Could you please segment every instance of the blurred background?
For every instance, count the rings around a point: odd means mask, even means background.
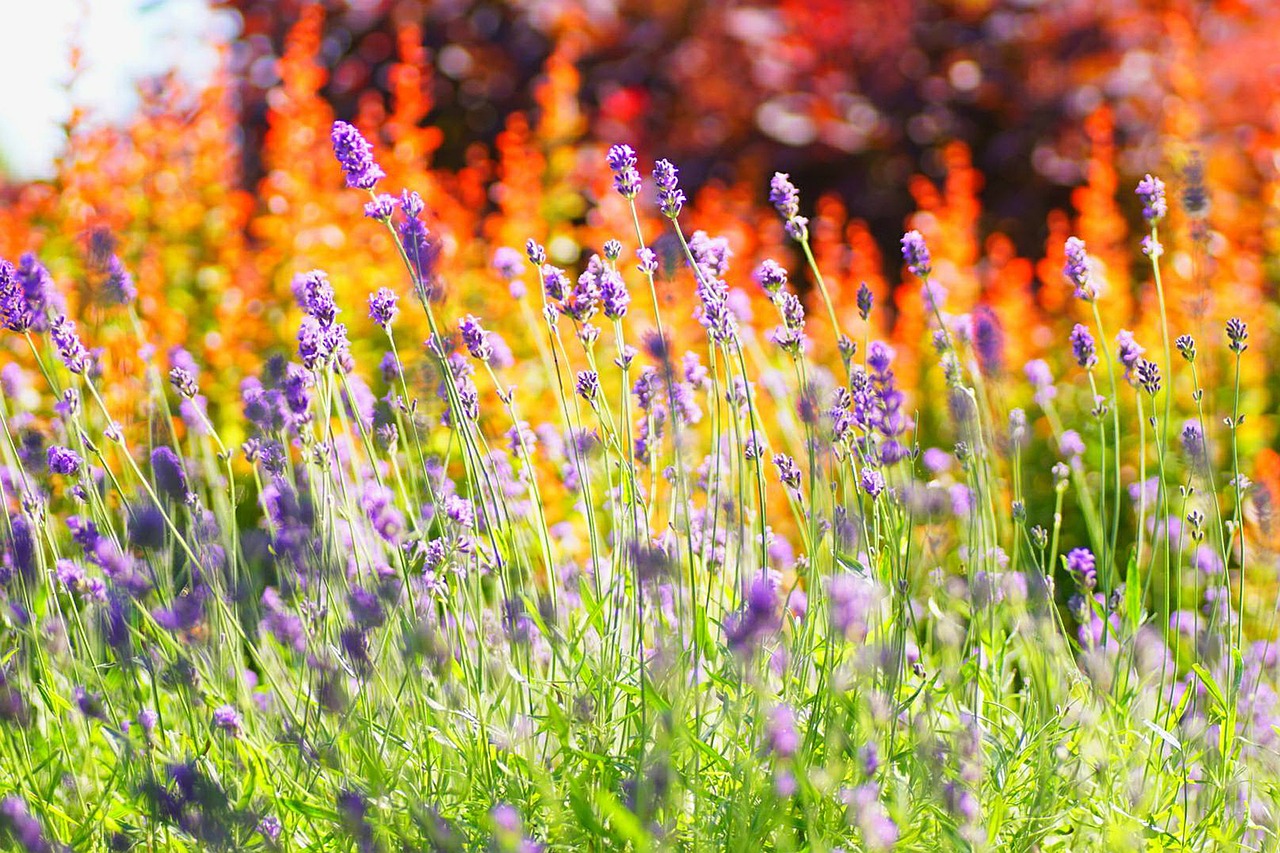
[[[0,255],[36,250],[91,303],[81,258],[90,233],[109,230],[139,278],[144,308],[176,338],[221,367],[281,337],[289,277],[300,268],[322,265],[358,293],[399,278],[388,248],[363,222],[331,159],[326,132],[334,117],[353,121],[373,140],[395,190],[408,185],[426,196],[445,246],[443,266],[465,309],[496,281],[486,266],[493,247],[543,239],[558,263],[572,266],[617,230],[602,152],[615,141],[634,144],[645,167],[659,156],[679,164],[695,227],[727,235],[738,257],[736,287],[764,253],[798,266],[766,201],[768,176],[783,170],[798,184],[835,291],[869,280],[888,308],[884,333],[909,344],[920,329],[895,251],[905,226],[925,231],[952,289],[955,310],[990,302],[1031,354],[1051,343],[1065,300],[1060,271],[1062,238],[1079,233],[1114,275],[1113,311],[1137,328],[1147,321],[1133,184],[1146,171],[1162,174],[1179,203],[1168,225],[1171,272],[1187,318],[1259,309],[1274,290],[1280,242],[1276,201],[1280,194],[1280,19],[1269,0],[1183,2],[816,0],[344,0],[48,0],[39,4],[6,3],[0,21],[15,37],[0,55],[6,85],[0,88]]]

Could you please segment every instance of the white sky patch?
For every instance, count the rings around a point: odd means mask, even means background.
[[[139,80],[175,68],[190,81],[206,80],[217,66],[216,46],[225,42],[234,34],[235,15],[215,14],[203,0],[0,0],[0,32],[5,36],[0,53],[0,171],[16,179],[47,177],[64,142],[59,125],[67,119],[73,102],[90,108],[92,120],[118,122],[126,120],[137,103],[136,85]],[[70,48],[78,41],[83,53],[80,76],[70,91]]]

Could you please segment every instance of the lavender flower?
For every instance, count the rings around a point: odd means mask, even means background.
[[[388,288],[381,288],[374,293],[370,295],[368,300],[369,314],[374,323],[386,330],[390,327],[398,314],[398,296]]]
[[[1134,371],[1139,385],[1149,394],[1153,396],[1161,389],[1161,375],[1158,365],[1154,362],[1145,358],[1138,360]]]
[[[12,841],[22,853],[53,853],[55,847],[45,838],[43,828],[37,819],[32,816],[25,801],[20,796],[12,795],[0,800],[0,829],[5,837]]]
[[[152,469],[156,487],[160,494],[179,502],[184,500],[187,492],[187,484],[185,472],[179,458],[171,448],[165,445],[155,447],[151,455]]]
[[[788,276],[786,269],[771,259],[765,259],[757,268],[754,274],[755,281],[769,294],[774,294],[787,284]]]
[[[335,156],[344,172],[347,187],[370,190],[386,175],[374,160],[371,145],[353,125],[343,121],[335,121],[332,127],[331,140]]]
[[[233,737],[237,737],[240,733],[242,725],[241,718],[235,707],[229,704],[224,704],[215,709],[213,715],[214,726]]]
[[[860,485],[864,492],[874,500],[884,492],[886,485],[883,474],[877,469],[869,467],[863,467],[860,477]]]
[[[1064,559],[1067,571],[1072,575],[1083,590],[1092,591],[1096,585],[1096,562],[1093,554],[1088,548],[1075,548],[1068,553]]]
[[[1194,338],[1190,335],[1183,334],[1177,337],[1175,341],[1175,345],[1178,351],[1185,360],[1190,363],[1194,363],[1197,353]]]
[[[602,311],[607,318],[615,320],[621,319],[627,312],[630,301],[630,296],[623,278],[616,270],[609,269],[603,271],[599,277],[599,288]]]
[[[9,261],[0,259],[0,321],[6,329],[18,333],[24,333],[32,327],[33,321],[32,313],[16,269]]]
[[[1143,204],[1143,216],[1149,225],[1154,226],[1167,214],[1167,204],[1165,196],[1165,185],[1162,180],[1147,174],[1138,184],[1135,192]]]
[[[974,350],[981,368],[987,375],[997,375],[1003,371],[1004,363],[1004,347],[1005,339],[1003,327],[994,312],[987,306],[978,306],[973,315],[973,336]]]
[[[65,313],[65,304],[54,283],[50,274],[33,253],[28,252],[21,256],[17,273],[23,288],[26,301],[32,314],[31,328],[37,331],[46,331],[49,327],[49,315]]]
[[[1238,355],[1244,352],[1247,348],[1248,331],[1245,322],[1238,318],[1231,318],[1226,325],[1226,334],[1229,340],[1229,349]]]
[[[628,144],[615,144],[609,150],[606,157],[609,167],[614,174],[614,186],[619,194],[628,199],[634,199],[638,194],[641,183],[641,178],[637,168],[637,158],[635,152]]]
[[[579,371],[576,378],[575,385],[576,393],[585,400],[589,402],[593,401],[599,393],[600,389],[598,372],[589,370]]]
[[[1077,323],[1073,328],[1070,334],[1070,339],[1073,355],[1079,366],[1087,370],[1091,370],[1097,364],[1096,345],[1093,337],[1085,326]]]
[[[186,367],[176,366],[170,370],[169,376],[171,384],[178,393],[185,398],[192,399],[197,396],[199,390],[194,376]]]
[[[910,272],[920,278],[927,278],[932,271],[930,253],[923,236],[918,230],[910,230],[901,239],[902,254]]]
[[[857,292],[856,301],[861,318],[864,322],[868,320],[873,307],[873,295],[871,290],[865,281],[862,281]]]
[[[338,312],[334,290],[325,273],[319,269],[296,275],[292,284],[293,293],[304,313],[315,319],[323,327],[328,327],[333,323]]]
[[[648,247],[637,249],[637,257],[639,261],[637,268],[641,273],[647,276],[652,276],[658,271],[658,263],[656,253]]]
[[[796,490],[800,489],[801,472],[794,460],[786,454],[780,453],[774,455],[773,462],[778,470],[780,480],[791,489]]]
[[[776,172],[771,179],[770,184],[769,200],[784,221],[787,234],[795,241],[800,242],[806,239],[808,219],[799,215],[799,197],[797,189],[791,182],[787,173]]]
[[[54,473],[64,476],[73,477],[77,475],[82,465],[82,459],[77,453],[66,447],[53,445],[48,448],[47,459],[49,469]]]
[[[1132,383],[1134,373],[1145,352],[1144,348],[1136,342],[1131,331],[1122,329],[1117,336],[1118,357],[1121,363],[1125,368],[1125,378]]]
[[[113,254],[108,260],[106,268],[107,276],[105,286],[107,294],[111,301],[121,305],[131,304],[137,297],[137,289],[132,277],[124,266],[119,257]]]
[[[368,218],[385,223],[390,221],[393,217],[396,205],[396,200],[394,196],[387,194],[378,194],[375,198],[364,205],[364,215]]]
[[[510,281],[518,277],[522,268],[523,260],[518,250],[507,246],[500,246],[494,252],[491,263],[492,268],[505,280]]]
[[[1066,259],[1064,267],[1064,275],[1073,284],[1075,297],[1090,303],[1097,298],[1097,290],[1090,278],[1091,271],[1089,259],[1084,241],[1074,236],[1067,239],[1064,248]]]
[[[670,161],[663,159],[656,162],[653,175],[657,189],[658,199],[660,209],[665,216],[673,220],[678,217],[686,200],[684,193],[678,187],[678,170]]]
[[[768,714],[768,721],[765,727],[765,740],[767,750],[780,759],[788,759],[794,756],[800,747],[801,739],[796,727],[795,714],[788,705],[778,705]]]
[[[527,239],[525,247],[526,255],[530,263],[536,266],[540,266],[546,263],[547,258],[546,249],[532,238]]]
[[[53,319],[50,329],[50,334],[59,358],[71,373],[82,374],[92,365],[92,356],[82,344],[76,331],[75,323],[61,314]]]
[[[464,344],[472,357],[482,361],[487,361],[493,356],[493,350],[488,341],[488,333],[482,328],[478,319],[473,315],[468,315],[459,323],[459,331]]]

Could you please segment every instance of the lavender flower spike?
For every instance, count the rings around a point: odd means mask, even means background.
[[[1086,327],[1081,324],[1075,324],[1070,335],[1070,339],[1073,355],[1079,366],[1087,370],[1091,369],[1097,364],[1096,345],[1093,337]]]
[[[1074,236],[1066,240],[1064,248],[1066,259],[1064,266],[1064,274],[1074,287],[1074,296],[1089,303],[1097,298],[1097,290],[1090,279],[1090,273],[1089,262],[1085,242]]]
[[[606,159],[608,164],[614,175],[614,186],[619,194],[628,199],[634,199],[638,194],[641,182],[641,177],[636,167],[637,161],[635,152],[629,145],[617,144],[609,149]]]
[[[398,313],[398,298],[394,292],[387,288],[381,288],[369,296],[369,316],[379,326],[385,329],[390,327]]]
[[[902,254],[910,272],[920,278],[927,278],[932,271],[930,253],[923,236],[918,230],[910,230],[901,238]]]
[[[335,156],[345,173],[347,187],[370,190],[386,175],[373,159],[372,147],[356,128],[347,122],[335,121],[332,127],[331,138]]]
[[[664,215],[673,220],[678,217],[686,200],[684,193],[678,187],[678,170],[670,161],[663,159],[656,162],[653,172],[653,176],[657,187],[659,207]]]
[[[9,261],[0,259],[0,321],[6,329],[22,334],[32,327],[33,320],[32,313],[22,285],[18,278],[17,270]]]
[[[1165,185],[1162,180],[1147,173],[1138,184],[1135,191],[1143,205],[1143,216],[1149,225],[1154,226],[1167,214],[1167,203],[1165,195]]]

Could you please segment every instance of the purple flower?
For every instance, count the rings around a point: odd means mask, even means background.
[[[1025,375],[1034,388],[1034,397],[1037,403],[1043,406],[1056,396],[1056,388],[1048,363],[1041,359],[1036,359],[1026,363],[1024,369]]]
[[[379,326],[385,329],[390,327],[398,314],[398,296],[392,291],[384,286],[368,297],[369,317]]]
[[[50,333],[59,358],[70,372],[77,374],[83,374],[92,364],[92,357],[81,342],[76,330],[75,323],[61,314],[53,319],[50,329]]]
[[[1093,554],[1088,548],[1075,548],[1068,553],[1065,558],[1066,569],[1076,580],[1083,590],[1090,591],[1096,587],[1096,562]]]
[[[910,230],[901,239],[902,254],[910,272],[918,277],[925,278],[929,276],[932,271],[931,264],[931,256],[922,234],[917,230]]]
[[[393,216],[396,205],[396,200],[394,196],[387,194],[378,194],[375,198],[364,205],[364,215],[368,218],[383,222],[389,222]]]
[[[1240,354],[1244,352],[1247,348],[1247,342],[1248,337],[1247,326],[1244,321],[1238,318],[1231,318],[1226,325],[1226,333],[1229,340],[1229,349],[1233,352]]]
[[[624,316],[627,312],[630,301],[629,292],[621,275],[616,270],[608,269],[603,271],[599,278],[599,290],[603,313],[607,318],[617,320]]]
[[[1075,236],[1067,238],[1064,248],[1065,255],[1064,275],[1073,284],[1075,297],[1087,301],[1093,301],[1097,296],[1097,290],[1090,280],[1090,263],[1084,242]]]
[[[547,256],[545,248],[532,238],[528,238],[525,247],[527,257],[530,263],[536,266],[540,266],[546,263]]]
[[[784,220],[794,219],[799,213],[799,202],[798,191],[789,179],[789,173],[775,172],[770,181],[769,201]]]
[[[18,277],[17,269],[9,261],[0,259],[0,321],[6,329],[23,334],[33,326],[32,312],[23,287]]]
[[[487,361],[493,356],[493,350],[488,341],[488,333],[481,326],[478,319],[472,315],[468,315],[459,323],[459,331],[463,342],[471,356],[481,361]]]
[[[862,488],[873,500],[879,497],[884,491],[886,484],[883,474],[877,469],[869,467],[863,467],[860,477],[860,484]]]
[[[238,737],[242,727],[242,719],[235,707],[229,704],[225,704],[216,708],[213,713],[213,722],[214,726],[233,737]]]
[[[1145,358],[1138,361],[1134,372],[1139,385],[1149,394],[1153,396],[1158,393],[1161,387],[1161,375],[1158,365],[1154,362]]]
[[[401,198],[401,207],[407,216],[400,224],[398,230],[402,246],[415,284],[427,299],[437,299],[436,271],[441,249],[439,241],[435,239],[419,215],[424,208],[418,194],[405,191]]]
[[[973,315],[973,343],[980,367],[987,375],[994,375],[1002,372],[1004,364],[1004,347],[1005,339],[1003,327],[994,312],[987,306],[978,306]]]
[[[678,187],[678,170],[670,161],[663,159],[656,162],[653,175],[657,189],[659,206],[663,214],[673,220],[678,217],[686,200],[684,193]]]
[[[770,711],[765,728],[765,740],[768,751],[780,759],[788,759],[794,756],[799,748],[801,741],[795,722],[795,715],[791,708],[785,704],[776,706]]]
[[[156,487],[161,494],[175,501],[184,501],[187,491],[187,483],[184,469],[179,458],[171,448],[165,445],[155,447],[151,455],[152,469]]]
[[[70,477],[77,475],[82,465],[82,459],[77,453],[66,447],[53,445],[48,448],[47,455],[48,467],[53,473]]]
[[[1143,206],[1143,215],[1148,224],[1153,226],[1167,214],[1167,204],[1165,196],[1165,185],[1162,180],[1147,173],[1138,184],[1135,191]]]
[[[1134,381],[1134,373],[1145,352],[1144,348],[1135,341],[1132,332],[1128,330],[1121,330],[1118,334],[1116,340],[1118,351],[1118,357],[1121,363],[1125,368],[1125,378],[1131,382]]]
[[[801,472],[792,457],[782,453],[774,454],[773,461],[778,470],[780,480],[788,487],[796,490],[800,489]]]
[[[1203,467],[1207,460],[1205,437],[1198,422],[1194,420],[1189,420],[1184,423],[1181,433],[1181,440],[1184,452],[1193,467],[1198,468]]]
[[[1064,431],[1059,440],[1059,451],[1061,456],[1074,462],[1080,458],[1084,453],[1086,449],[1085,445],[1078,432],[1071,430]]]
[[[33,253],[28,252],[21,256],[17,273],[23,287],[26,301],[32,314],[32,328],[38,331],[46,331],[49,327],[49,313],[60,314],[65,312],[64,301],[58,291],[48,270],[41,264]]]
[[[637,257],[639,261],[637,268],[641,273],[647,276],[652,276],[657,272],[658,266],[657,256],[653,250],[647,247],[644,247],[637,250]]]
[[[873,295],[871,289],[864,280],[859,287],[856,298],[856,303],[862,320],[867,321],[872,310],[873,306]]]
[[[1093,337],[1085,326],[1077,323],[1073,328],[1070,334],[1070,341],[1074,358],[1079,366],[1087,370],[1091,369],[1097,364],[1096,345]]]
[[[131,304],[137,297],[137,289],[132,277],[124,266],[119,257],[113,254],[109,259],[106,266],[107,278],[105,284],[107,294],[111,301],[121,305]]]
[[[302,310],[317,321],[323,327],[328,327],[333,323],[338,312],[333,288],[324,272],[320,270],[313,270],[308,272],[297,274],[292,283],[292,290]]]
[[[331,139],[335,156],[344,172],[348,187],[370,190],[386,175],[373,159],[372,147],[355,127],[344,121],[335,121],[332,127]]]
[[[576,378],[575,386],[576,393],[590,403],[599,393],[600,389],[598,372],[589,370],[579,371]]]
[[[788,274],[785,268],[772,259],[765,259],[757,268],[754,274],[755,281],[769,294],[774,294],[788,283]]]
[[[619,194],[628,199],[634,199],[639,192],[641,181],[640,175],[637,169],[637,158],[635,152],[628,144],[615,144],[609,150],[606,157],[609,167],[614,174],[614,186]]]
[[[20,796],[12,795],[0,800],[0,829],[23,853],[52,853],[55,848],[44,836],[44,831],[38,820],[31,815],[26,803]]]
[[[519,277],[523,264],[523,259],[518,250],[507,246],[502,246],[495,250],[491,262],[492,268],[503,278],[509,281]]]
[[[199,391],[195,377],[190,370],[182,366],[174,366],[169,373],[170,381],[175,390],[183,397],[189,399],[196,397]]]

